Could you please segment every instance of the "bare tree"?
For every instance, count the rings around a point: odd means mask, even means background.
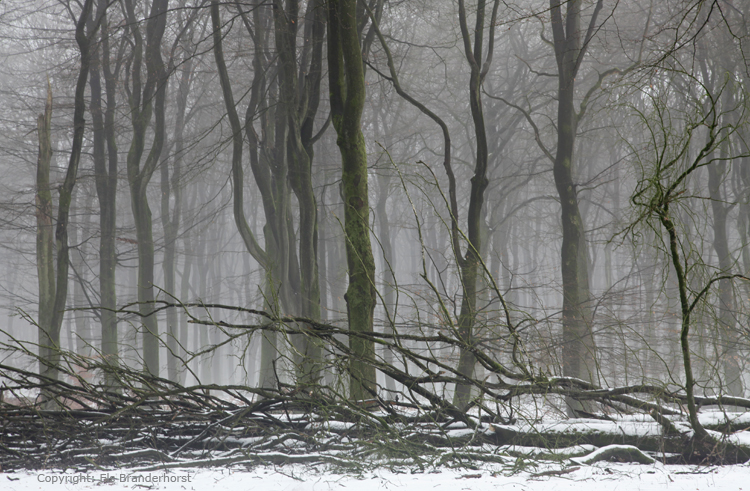
[[[162,42],[167,20],[168,0],[153,0],[146,23],[145,45],[140,23],[136,15],[134,0],[125,0],[124,4],[126,17],[133,44],[133,58],[130,66],[128,94],[130,105],[132,136],[127,158],[127,167],[133,215],[135,221],[138,246],[138,296],[143,326],[143,361],[145,369],[153,374],[159,374],[159,354],[160,342],[157,319],[153,313],[154,289],[154,244],[151,213],[147,197],[148,185],[160,161],[165,137],[165,104],[168,76],[161,56]],[[146,135],[153,115],[155,119],[153,140],[145,161],[141,166],[146,142]],[[146,70],[145,84],[141,76],[144,63]]]
[[[51,238],[48,231],[51,226],[51,198],[49,186],[49,163],[51,158],[50,125],[52,99],[51,89],[48,89],[47,102],[44,115],[39,118],[39,128],[40,148],[38,164],[38,187],[42,192],[38,199],[40,232],[38,244],[39,248],[40,278],[45,284],[40,283],[40,324],[39,335],[40,356],[42,361],[41,374],[51,379],[57,379],[60,359],[60,332],[67,302],[69,266],[70,262],[68,236],[69,214],[81,156],[85,126],[85,92],[91,60],[90,43],[96,32],[96,23],[92,32],[86,32],[87,19],[91,14],[93,0],[86,0],[77,19],[75,37],[81,56],[75,94],[73,122],[74,132],[66,176],[59,190],[57,222],[55,226],[55,243],[56,261],[54,272],[51,266],[52,261]],[[53,405],[53,400],[45,402]]]
[[[330,99],[333,125],[339,137],[337,142],[341,153],[342,163],[342,182],[345,213],[345,233],[349,283],[345,297],[347,304],[349,328],[352,334],[348,340],[354,356],[350,360],[350,397],[355,400],[363,400],[375,393],[374,345],[372,341],[363,336],[373,332],[373,318],[376,301],[375,280],[375,266],[370,239],[367,153],[360,123],[365,102],[365,77],[360,42],[357,33],[357,0],[334,0],[328,2],[328,59]]]

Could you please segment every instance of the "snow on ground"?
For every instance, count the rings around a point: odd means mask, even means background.
[[[548,474],[563,469],[560,464],[543,464],[511,475],[506,468],[490,464],[473,469],[441,469],[416,473],[391,470],[380,468],[359,475],[334,473],[318,467],[291,465],[272,467],[258,467],[248,470],[235,468],[196,469],[174,470],[167,472],[141,472],[124,469],[118,471],[81,473],[44,471],[34,472],[0,473],[0,490],[17,491],[83,491],[90,490],[123,491],[127,490],[204,491],[216,490],[227,491],[378,491],[389,490],[422,491],[431,490],[462,491],[516,490],[521,491],[698,491],[708,489],[750,491],[750,465],[716,467],[643,465],[601,462],[591,466],[567,467],[568,473],[553,475]]]

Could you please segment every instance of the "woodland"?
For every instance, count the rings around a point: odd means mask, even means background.
[[[130,464],[143,469],[297,463],[359,469],[368,465],[420,468],[495,462],[517,470],[532,460],[581,465],[596,461],[733,464],[750,461],[750,365],[750,13],[750,3],[736,0],[516,0],[6,0],[0,3],[0,272],[0,469],[111,469]]]

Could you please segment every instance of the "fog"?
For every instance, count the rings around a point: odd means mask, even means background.
[[[747,4],[690,2],[468,2],[449,0],[370,1],[334,18],[322,0],[229,2],[215,5],[188,1],[84,1],[7,1],[0,4],[1,198],[0,246],[3,364],[58,377],[59,350],[150,373],[187,386],[217,384],[276,390],[313,384],[356,398],[408,399],[407,376],[387,375],[387,365],[416,380],[432,377],[430,391],[461,407],[483,390],[470,380],[491,384],[538,374],[573,377],[601,387],[652,385],[673,391],[745,397],[750,253],[750,172],[747,141]],[[590,405],[568,399],[560,411],[592,411]],[[41,143],[47,134],[51,144],[47,182]],[[317,323],[336,329],[323,337],[307,334]],[[106,385],[115,383],[92,367],[90,376]],[[46,130],[43,117],[48,94],[50,124]],[[693,360],[686,373],[684,349]]]

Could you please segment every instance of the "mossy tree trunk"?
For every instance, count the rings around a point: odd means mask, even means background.
[[[350,363],[350,399],[362,400],[372,396],[376,389],[375,370],[370,361],[374,359],[374,343],[359,334],[373,333],[373,317],[376,300],[375,279],[375,266],[370,239],[367,158],[365,143],[361,128],[361,118],[365,101],[365,79],[357,26],[356,0],[329,0],[327,7],[328,17],[328,58],[330,98],[333,124],[338,136],[337,142],[342,157],[342,182],[345,211],[345,230],[347,262],[349,273],[349,283],[345,297],[347,305],[349,328],[352,334],[349,338],[350,347],[353,353]]]

